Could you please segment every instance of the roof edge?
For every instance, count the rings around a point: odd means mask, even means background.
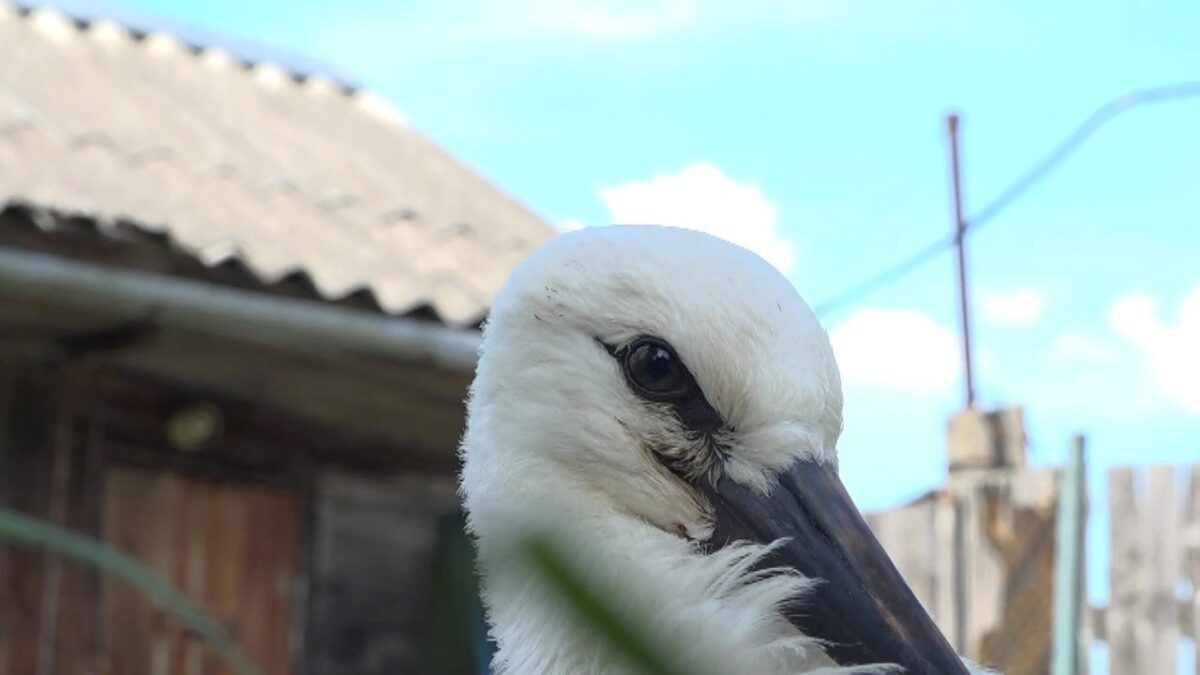
[[[0,247],[0,299],[16,302],[37,302],[81,312],[95,312],[99,306],[130,321],[139,321],[215,337],[230,338],[272,349],[334,360],[380,360],[419,363],[454,372],[473,373],[481,337],[478,330],[456,328],[403,317],[375,315],[361,311],[287,298],[263,296],[252,292],[139,271],[112,268],[47,254]]]
[[[64,25],[82,33],[97,24],[105,23],[121,27],[132,42],[141,43],[156,37],[166,37],[179,43],[199,59],[210,53],[225,53],[247,70],[263,68],[278,68],[299,86],[311,80],[330,83],[345,96],[353,98],[368,90],[360,79],[341,67],[289,49],[275,47],[244,37],[139,10],[134,10],[94,0],[0,0],[0,8],[9,7],[23,20],[37,19],[46,20],[62,19]]]

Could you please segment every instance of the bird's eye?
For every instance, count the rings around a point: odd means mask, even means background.
[[[665,400],[679,398],[689,393],[693,380],[684,365],[668,344],[654,338],[642,338],[629,345],[625,352],[623,362],[627,379],[636,391],[643,396],[655,400]]]

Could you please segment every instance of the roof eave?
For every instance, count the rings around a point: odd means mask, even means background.
[[[388,316],[316,302],[274,296],[134,270],[115,268],[46,254],[0,247],[0,300],[37,303],[73,311],[93,312],[99,307],[123,320],[144,321],[201,335],[234,340],[279,351],[333,359],[377,360],[420,364],[436,369],[468,374],[474,371],[480,338],[480,331],[403,317]]]

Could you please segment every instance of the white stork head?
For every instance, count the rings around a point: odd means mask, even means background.
[[[540,598],[529,581],[510,571],[499,552],[514,523],[534,521],[580,534],[578,559],[613,590],[613,598],[704,654],[733,655],[740,672],[802,672],[796,669],[893,663],[912,673],[966,673],[961,663],[909,590],[849,499],[837,475],[836,443],[843,423],[841,381],[827,334],[788,281],[758,256],[714,237],[676,228],[628,226],[590,229],[559,236],[522,263],[496,299],[485,330],[463,446],[462,494],[481,557],[485,600],[499,648],[498,665],[503,672],[620,672],[603,666],[603,656],[563,626],[563,618]]]

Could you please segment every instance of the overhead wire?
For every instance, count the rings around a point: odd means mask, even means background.
[[[995,218],[1000,212],[1036,184],[1109,121],[1130,109],[1150,104],[1200,96],[1200,80],[1137,89],[1109,100],[1095,110],[1045,156],[1023,173],[1011,184],[972,217],[967,218],[962,231],[963,237]],[[957,234],[951,234],[931,242],[891,265],[815,305],[813,309],[818,316],[826,316],[866,296],[907,276],[936,258],[940,253],[953,247],[957,239]]]
[[[828,298],[813,306],[814,313],[819,317],[823,317],[870,294],[903,278],[925,265],[954,244],[956,236],[951,235],[932,242],[895,263],[835,295]]]

